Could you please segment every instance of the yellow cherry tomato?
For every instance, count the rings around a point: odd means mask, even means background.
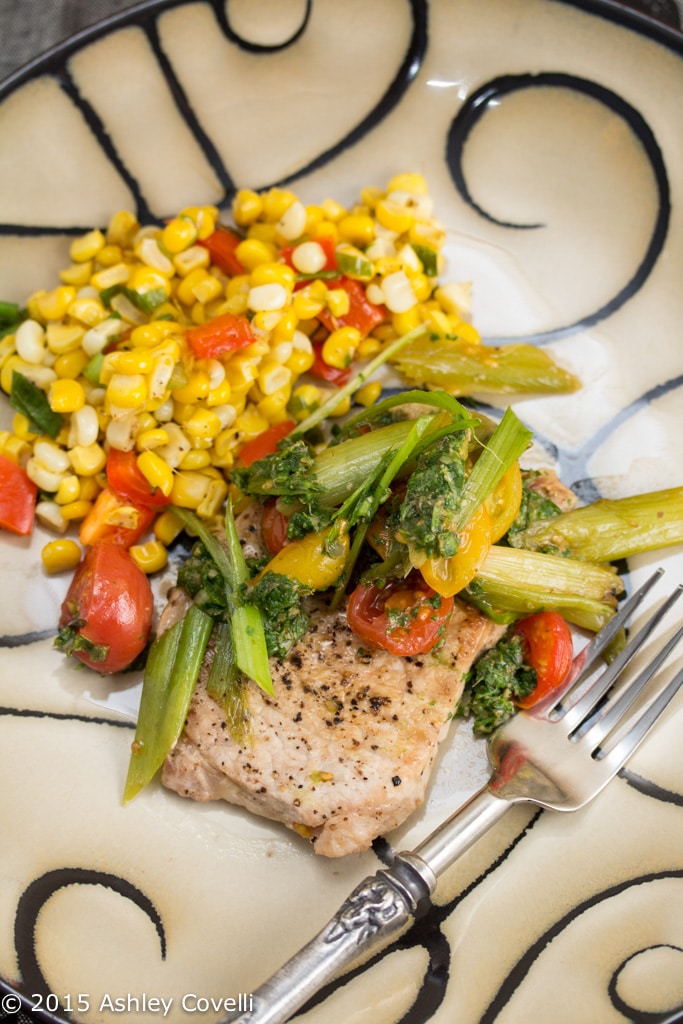
[[[336,582],[344,569],[349,550],[349,538],[347,532],[337,531],[337,527],[331,527],[321,532],[309,534],[285,545],[270,561],[256,578],[257,581],[268,571],[293,578],[315,591],[325,590]]]
[[[443,597],[451,597],[467,586],[479,572],[490,549],[492,541],[492,522],[486,507],[481,505],[459,535],[459,548],[455,555],[449,558],[428,559],[420,567],[421,574],[430,587]]]
[[[518,513],[522,498],[522,477],[519,465],[516,461],[505,474],[484,503],[490,517],[492,530],[491,542],[495,543],[505,535],[514,521]]]

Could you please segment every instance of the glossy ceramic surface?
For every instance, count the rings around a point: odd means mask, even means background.
[[[487,339],[532,338],[581,376],[585,386],[576,396],[515,401],[516,412],[536,432],[535,462],[552,464],[587,499],[681,485],[683,272],[683,40],[672,32],[606,3],[549,0],[292,0],[154,1],[79,36],[0,86],[0,293],[19,302],[34,288],[52,286],[71,237],[129,207],[142,219],[162,218],[191,203],[228,204],[233,188],[288,184],[307,201],[353,201],[359,189],[407,169],[425,173],[448,236],[449,277],[473,282],[473,319]],[[45,578],[39,562],[40,532],[30,542],[2,537],[0,701],[0,977],[7,992],[87,1024],[120,1020],[217,1021],[319,928],[358,881],[398,849],[413,846],[487,777],[483,750],[462,724],[453,727],[424,809],[367,855],[326,862],[285,829],[226,806],[196,806],[154,786],[124,809],[120,801],[136,707],[138,678],[99,679],[66,663],[50,646],[66,580]],[[412,931],[380,957],[324,991],[299,1017],[310,1024],[494,1024],[575,1024],[665,1020],[683,1008],[683,699],[679,699],[630,765],[594,804],[572,816],[517,809],[442,880],[433,907]],[[664,558],[643,555],[626,566],[630,584],[663,560],[669,586],[683,579],[683,554],[671,549]]]

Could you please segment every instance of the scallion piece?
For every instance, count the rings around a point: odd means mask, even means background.
[[[151,781],[180,736],[213,626],[213,619],[195,605],[191,605],[182,619],[156,639],[151,646],[145,668],[139,714],[123,796],[124,803],[130,801]]]
[[[463,492],[463,498],[459,518],[459,527],[463,528],[469,521],[476,510],[494,489],[502,477],[527,448],[532,438],[532,432],[521,423],[513,411],[508,407],[498,425],[489,439],[467,478]]]
[[[261,611],[254,605],[244,603],[241,596],[241,586],[248,578],[248,571],[235,526],[231,503],[229,501],[226,510],[226,546],[222,544],[201,519],[188,509],[173,506],[173,513],[199,537],[221,573],[225,583],[235,657],[239,669],[252,679],[267,693],[274,694]]]

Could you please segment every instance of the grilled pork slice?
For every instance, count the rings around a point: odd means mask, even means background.
[[[223,711],[205,691],[210,657],[203,666],[182,736],[166,761],[161,775],[164,786],[197,801],[224,800],[281,823],[309,839],[318,854],[333,857],[366,850],[375,838],[398,826],[423,802],[436,753],[463,688],[464,676],[478,654],[495,643],[504,631],[471,607],[457,600],[440,649],[420,657],[398,657],[377,649],[370,652],[348,626],[344,614],[331,614],[319,605],[312,613],[312,628],[283,661],[271,661],[275,697],[271,698],[250,683],[248,739],[231,737]]]

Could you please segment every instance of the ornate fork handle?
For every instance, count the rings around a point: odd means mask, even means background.
[[[420,902],[430,896],[436,887],[437,875],[453,862],[502,816],[510,805],[507,801],[493,796],[485,786],[448,820],[451,826],[446,839],[440,827],[414,851],[399,853],[390,867],[379,870],[358,885],[323,929],[253,994],[251,1008],[241,1015],[227,1017],[222,1024],[284,1024],[306,1001],[345,968],[383,948],[411,924]]]

